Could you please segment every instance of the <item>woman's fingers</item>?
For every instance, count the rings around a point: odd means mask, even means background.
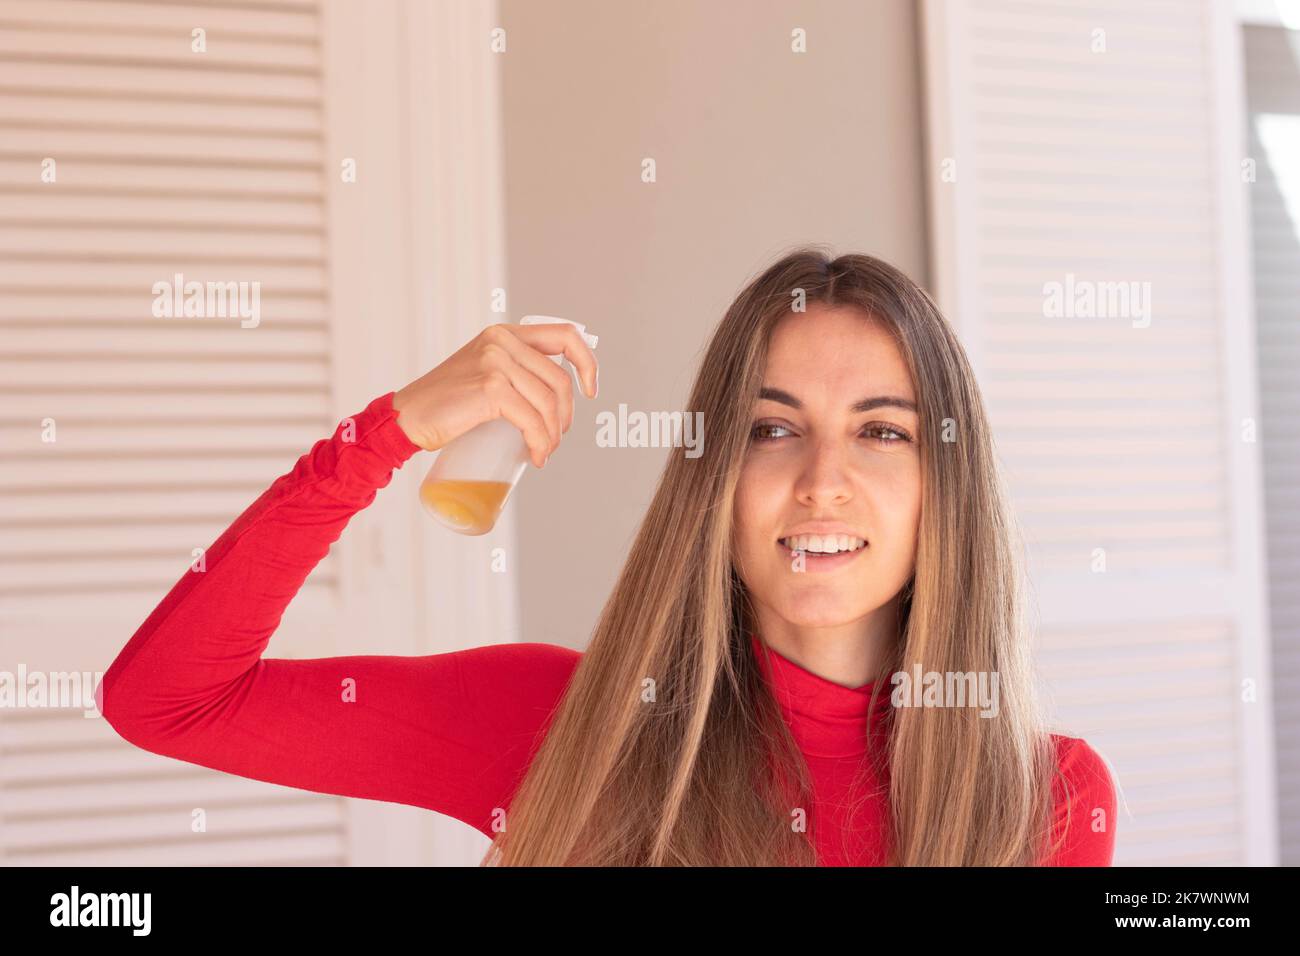
[[[525,326],[510,326],[511,332],[524,342],[546,355],[563,354],[575,368],[588,398],[594,398],[597,391],[598,367],[594,352],[584,339],[576,327],[567,323],[545,323]]]
[[[499,337],[500,342],[519,365],[531,372],[553,391],[561,420],[561,433],[568,431],[572,424],[574,413],[574,401],[572,379],[569,372],[551,359],[515,336],[513,332],[516,326],[506,326],[507,332]],[[545,415],[546,409],[538,408]],[[557,444],[560,436],[556,435]]]
[[[417,446],[431,451],[440,449],[483,422],[502,416],[516,426],[524,436],[535,464],[542,466],[574,422],[574,396],[570,374],[548,356],[565,355],[577,370],[588,395],[596,394],[595,356],[574,327],[564,322],[534,326],[490,325],[431,371],[394,393],[393,406],[398,413],[397,424]]]
[[[494,370],[489,376],[485,390],[501,416],[520,430],[530,451],[531,458],[537,468],[543,467],[553,447],[547,423],[537,408],[520,393],[503,370]]]
[[[494,340],[484,344],[483,357],[489,369],[505,375],[513,389],[532,405],[543,420],[547,438],[547,456],[558,444],[562,435],[558,398],[550,387],[531,371],[515,360],[507,344]]]

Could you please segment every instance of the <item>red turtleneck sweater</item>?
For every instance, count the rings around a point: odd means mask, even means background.
[[[262,655],[288,604],[350,519],[390,482],[393,471],[419,450],[397,424],[390,391],[353,416],[355,441],[346,441],[342,422],[331,437],[320,440],[241,514],[207,551],[205,572],[187,571],[128,642],[106,672],[97,693],[103,715],[122,737],[146,750],[242,776],[318,792],[413,805],[455,817],[491,837],[494,810],[507,808],[582,654],[569,648],[539,643],[501,644],[426,656],[350,656],[305,660],[271,659]],[[869,687],[850,689],[818,677],[749,637],[813,777],[815,799],[807,817],[823,865],[874,865],[884,859],[887,814],[881,781],[849,788],[867,747]],[[1045,862],[1050,865],[1110,865],[1116,800],[1105,765],[1082,739],[1053,736],[1068,787],[1056,790],[1058,832],[1067,808],[1074,810],[1064,850]],[[1093,833],[1093,809],[1102,808],[1107,829]],[[354,700],[342,692],[349,678],[356,683]]]

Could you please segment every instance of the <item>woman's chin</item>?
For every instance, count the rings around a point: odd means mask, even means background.
[[[831,628],[849,624],[862,619],[870,609],[848,607],[845,603],[836,601],[802,601],[787,607],[780,615],[790,625],[803,628]]]

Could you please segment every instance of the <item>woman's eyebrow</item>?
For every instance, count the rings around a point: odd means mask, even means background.
[[[850,411],[854,413],[866,412],[879,407],[891,406],[900,408],[916,413],[917,409],[915,403],[907,399],[894,396],[875,396],[862,399],[852,404]],[[759,399],[768,399],[788,406],[798,410],[803,409],[803,403],[790,393],[776,387],[762,386],[758,395]]]

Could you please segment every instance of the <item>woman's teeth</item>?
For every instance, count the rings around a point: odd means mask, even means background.
[[[855,551],[865,546],[865,540],[846,535],[800,535],[793,537],[780,539],[782,544],[793,551],[804,551],[810,553],[819,553],[832,554],[847,551]]]

